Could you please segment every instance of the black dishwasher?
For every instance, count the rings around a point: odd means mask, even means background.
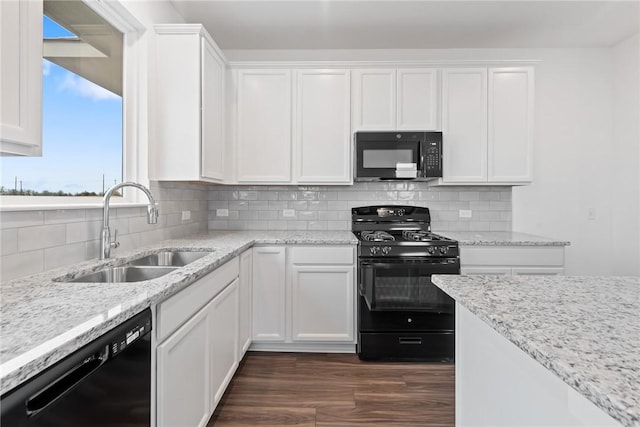
[[[2,396],[0,400],[0,425],[15,427],[27,426],[32,427],[126,427],[150,426],[151,378],[151,311],[148,309],[116,327],[26,382]]]

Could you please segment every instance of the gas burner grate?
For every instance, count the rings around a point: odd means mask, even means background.
[[[431,233],[427,231],[417,231],[407,230],[402,233],[404,240],[419,241],[430,241],[439,240],[439,238]]]
[[[361,234],[362,239],[366,241],[393,241],[396,239],[392,235],[384,231],[363,231]]]

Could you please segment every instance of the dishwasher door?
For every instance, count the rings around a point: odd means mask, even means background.
[[[147,309],[96,339],[38,375],[2,396],[0,403],[0,425],[15,427],[116,427],[149,427],[151,422],[151,311]]]

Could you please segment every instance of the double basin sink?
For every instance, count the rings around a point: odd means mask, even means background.
[[[101,283],[111,283],[134,282],[156,279],[172,272],[213,252],[201,250],[195,251],[169,251],[167,250],[137,258],[130,261],[126,265],[108,268],[80,276],[70,280],[62,280],[68,282]]]

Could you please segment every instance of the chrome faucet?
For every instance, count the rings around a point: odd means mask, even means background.
[[[106,259],[110,257],[111,249],[119,247],[119,242],[115,241],[115,235],[113,241],[111,241],[111,234],[109,226],[109,204],[112,194],[117,190],[126,186],[137,188],[144,192],[149,201],[147,208],[147,224],[156,224],[158,217],[158,210],[153,196],[148,188],[140,184],[132,182],[123,182],[110,187],[104,195],[103,202],[103,226],[101,234],[100,251],[100,259]]]

